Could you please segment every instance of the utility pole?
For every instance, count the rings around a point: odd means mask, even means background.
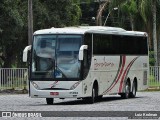
[[[32,4],[32,0],[28,0],[28,45],[31,45],[32,41],[33,27],[33,17]]]
[[[118,10],[118,7],[116,7],[112,9],[108,14],[106,18],[103,26],[105,26],[109,16],[113,10]]]

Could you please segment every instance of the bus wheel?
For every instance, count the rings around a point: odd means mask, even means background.
[[[133,98],[136,96],[137,89],[136,82],[134,80],[132,88],[132,92],[130,93],[130,97]]]
[[[92,104],[96,101],[95,100],[96,92],[94,86],[92,90],[92,95],[88,100],[89,103]]]
[[[125,85],[125,89],[124,93],[121,94],[121,98],[125,99],[129,98],[130,90],[130,86],[128,80]]]
[[[55,98],[46,98],[46,101],[48,105],[53,105],[54,99]]]
[[[103,96],[104,95],[101,95],[97,97],[97,101],[101,101]]]

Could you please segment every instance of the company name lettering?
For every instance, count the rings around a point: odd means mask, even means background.
[[[94,69],[96,70],[100,67],[110,67],[108,66],[113,67],[114,65],[114,63],[113,62],[109,62],[105,60],[105,56],[102,62],[98,62],[97,59],[94,59]]]

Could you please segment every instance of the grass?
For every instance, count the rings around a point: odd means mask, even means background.
[[[9,77],[8,80],[6,83],[1,83],[0,86],[0,90],[4,90],[9,89],[11,90],[22,89],[26,88],[27,84],[26,85],[27,81],[27,80],[20,78],[15,77],[15,78],[10,79]]]
[[[152,75],[151,74],[149,80],[148,85],[151,87],[159,87],[160,85],[160,80],[157,79]],[[159,77],[159,79],[160,79],[160,78]]]

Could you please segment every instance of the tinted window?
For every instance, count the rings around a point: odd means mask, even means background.
[[[143,55],[148,54],[147,37],[130,36],[111,35],[105,35],[98,34],[94,35],[94,43],[93,41],[94,47],[94,51],[93,49],[94,54],[120,54],[137,55]]]

